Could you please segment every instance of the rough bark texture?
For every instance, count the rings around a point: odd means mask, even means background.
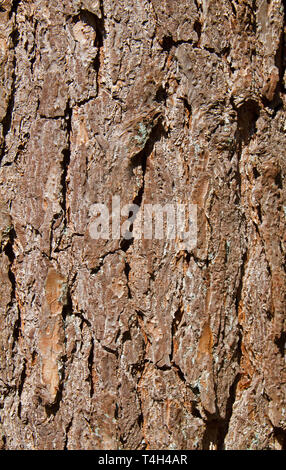
[[[0,319],[0,447],[9,449],[286,449],[285,278],[286,167],[285,160],[285,3],[280,0],[21,0],[3,0],[0,11],[0,141],[1,161],[0,176],[1,292]],[[90,238],[91,204],[107,202],[117,193],[124,203],[193,203],[198,205],[198,245],[193,251],[182,250],[177,240],[94,240]]]

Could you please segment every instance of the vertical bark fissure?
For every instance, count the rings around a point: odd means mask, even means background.
[[[12,82],[7,106],[6,115],[2,121],[3,131],[3,141],[0,161],[0,165],[6,151],[6,138],[11,128],[12,124],[13,114],[15,102],[16,84],[17,76],[16,72],[17,66],[16,50],[19,40],[19,32],[17,22],[17,10],[19,1],[14,1],[9,15],[10,21],[14,13],[14,18],[12,28],[10,35],[11,40],[12,44],[13,54],[13,59]]]
[[[67,209],[67,205],[68,183],[68,173],[71,157],[71,145],[72,123],[72,117],[73,111],[71,107],[70,107],[68,102],[65,114],[66,127],[67,137],[67,145],[63,152],[62,169],[63,167],[61,180],[62,188],[62,206],[64,217],[64,230],[67,226],[68,220]]]
[[[91,342],[90,351],[88,358],[88,365],[89,375],[88,379],[90,384],[90,398],[92,398],[94,394],[93,372],[94,354],[94,340],[95,339],[91,338]]]
[[[140,211],[144,196],[145,185],[145,181],[147,169],[147,165],[148,159],[154,150],[156,143],[161,140],[162,136],[166,133],[165,132],[160,119],[159,121],[153,128],[150,134],[150,136],[142,150],[132,157],[129,166],[130,171],[133,171],[136,167],[140,166],[142,170],[142,183],[135,197],[132,202],[132,204],[137,205]],[[124,252],[127,252],[134,241],[133,237],[129,238],[125,238],[121,240],[120,247]],[[133,225],[130,227],[132,232]]]
[[[68,441],[69,433],[73,423],[73,415],[67,426],[65,430],[65,440],[63,450],[68,450]]]

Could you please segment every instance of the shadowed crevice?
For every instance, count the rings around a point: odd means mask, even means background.
[[[15,104],[16,82],[16,67],[17,63],[16,58],[16,48],[19,42],[19,37],[20,35],[16,24],[14,24],[10,37],[12,41],[14,54],[13,61],[12,81],[10,93],[5,116],[2,121],[3,131],[3,142],[1,152],[0,164],[5,154],[6,148],[6,138],[12,127],[13,115],[14,108]]]
[[[94,394],[93,372],[94,354],[94,340],[95,339],[91,338],[91,343],[90,352],[88,358],[88,367],[89,373],[88,380],[90,384],[90,398],[92,398]]]
[[[27,376],[26,371],[26,359],[24,359],[23,368],[20,377],[20,381],[18,387],[18,391],[19,401],[17,413],[18,416],[21,420],[21,407],[22,409],[21,401],[21,397],[25,381]]]
[[[236,350],[232,358],[232,363],[237,362],[238,371],[234,378],[229,390],[226,406],[225,417],[220,417],[218,411],[214,416],[205,411],[205,413],[207,418],[205,422],[205,431],[203,439],[203,450],[208,450],[212,449],[221,450],[225,450],[225,439],[228,433],[234,405],[236,398],[237,387],[241,377],[240,371],[240,366],[242,355],[241,342],[242,344],[242,333],[240,328],[238,331],[239,338],[237,344]]]
[[[286,450],[286,431],[280,428],[274,427],[274,436],[275,438],[278,442],[281,447],[281,450]]]
[[[280,336],[274,340],[275,343],[279,351],[282,358],[284,358],[286,351],[285,352],[286,346],[286,332],[282,332]]]
[[[162,139],[162,137],[166,135],[166,132],[163,126],[162,120],[163,119],[159,117],[158,121],[153,128],[147,141],[143,149],[131,158],[129,165],[129,170],[132,172],[136,167],[141,167],[142,171],[142,184],[140,188],[132,202],[132,203],[140,208],[143,200],[145,187],[145,179],[147,168],[147,162],[154,149],[156,143]],[[120,243],[120,248],[126,253],[134,241],[134,238],[132,237],[129,239],[123,238]],[[133,229],[133,225],[130,226],[130,233]]]
[[[64,228],[67,224],[67,203],[68,181],[68,171],[70,163],[71,157],[71,145],[72,123],[72,119],[73,111],[68,102],[65,112],[65,118],[67,137],[67,143],[66,147],[63,151],[62,168],[61,182],[62,190],[62,199],[61,203],[64,216]]]

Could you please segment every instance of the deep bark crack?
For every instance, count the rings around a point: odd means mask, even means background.
[[[66,228],[68,222],[67,211],[67,203],[68,181],[68,171],[71,158],[71,145],[72,123],[72,119],[73,111],[68,102],[67,107],[65,111],[66,129],[67,133],[67,147],[63,150],[62,171],[61,183],[62,185],[62,207],[64,215],[64,228]]]
[[[145,180],[147,169],[147,162],[154,149],[155,145],[165,134],[165,130],[162,123],[162,119],[160,117],[156,124],[155,124],[143,149],[132,157],[130,161],[129,166],[130,172],[134,169],[139,166],[142,168],[142,183],[140,188],[132,202],[132,204],[137,205],[140,209],[143,200],[145,187]],[[129,240],[125,238],[121,240],[120,247],[126,253],[134,241],[134,239],[132,236]],[[133,228],[131,225],[131,232]]]
[[[95,339],[91,338],[91,343],[90,352],[88,358],[88,365],[89,375],[88,380],[90,384],[90,398],[92,398],[94,394],[93,372],[94,353],[94,340]]]
[[[12,41],[13,51],[13,60],[12,83],[8,101],[6,113],[5,117],[2,121],[3,131],[3,144],[2,144],[0,164],[6,152],[6,138],[12,126],[13,113],[14,109],[15,102],[16,84],[16,71],[17,63],[16,54],[16,50],[19,40],[19,32],[16,20],[17,10],[18,5],[19,1],[13,2],[10,19],[11,19],[12,15],[12,10],[15,14],[14,21],[10,35]]]

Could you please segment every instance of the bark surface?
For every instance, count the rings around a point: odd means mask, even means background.
[[[285,164],[286,101],[285,92],[285,1],[277,0],[61,0],[3,0],[0,9],[0,297],[0,447],[7,449],[286,449],[286,398],[285,225],[286,221]],[[178,240],[93,240],[90,235],[93,203],[109,203],[113,195],[120,195],[122,204],[198,204],[198,243],[194,250],[184,250]]]

